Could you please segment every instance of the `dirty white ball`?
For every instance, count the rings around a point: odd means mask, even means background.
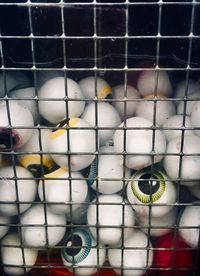
[[[136,111],[136,116],[142,117],[152,121],[154,120],[154,114],[155,116],[155,124],[159,126],[165,123],[167,119],[176,114],[176,111],[174,103],[172,101],[168,101],[168,99],[164,97],[159,97],[159,100],[154,103],[154,101],[150,101],[150,99],[153,99],[153,96],[147,99],[147,98],[137,104]]]
[[[199,242],[199,235],[200,215],[200,206],[198,205],[194,205],[196,206],[189,206],[185,207],[185,208],[180,219],[179,226],[179,232],[181,236],[189,246],[193,247],[197,247]]]
[[[149,70],[151,71],[143,71],[140,75],[138,79],[137,86],[138,91],[140,92],[143,97],[152,94],[154,95],[155,91],[157,91],[157,94],[161,94],[165,96],[169,96],[171,94],[172,90],[171,81],[170,83],[169,77],[166,71],[158,71],[158,72]]]
[[[189,186],[193,185],[198,184],[200,176],[200,169],[199,171],[200,163],[200,137],[195,135],[186,135],[184,138],[183,150],[183,154],[187,154],[182,156],[182,163],[181,160],[181,137],[177,137],[173,139],[168,143],[166,152],[167,154],[164,159],[164,167],[166,171],[168,176],[172,179],[177,179],[179,176],[179,167],[181,161],[180,174],[180,179],[181,179],[180,183],[183,185]]]
[[[132,208],[141,216],[148,216],[150,209],[150,203],[151,205],[151,217],[160,217],[166,214],[172,209],[173,205],[176,201],[176,190],[174,185],[165,174],[161,171],[155,170],[151,173],[151,169],[143,169],[145,170],[138,171],[132,175],[132,179],[128,181],[127,186],[127,197],[128,201],[132,204]]]
[[[115,151],[119,153],[119,152],[123,153],[124,149],[130,155],[126,155],[126,166],[132,169],[138,170],[148,166],[154,163],[160,162],[162,159],[166,149],[166,140],[164,134],[159,130],[155,130],[155,136],[154,151],[156,155],[153,156],[151,155],[153,147],[153,132],[152,127],[153,123],[149,120],[139,117],[133,117],[126,120],[126,124],[127,128],[126,131],[126,135],[124,135],[124,129],[119,129],[115,131],[113,138]],[[124,122],[118,127],[120,128],[124,128]],[[123,148],[125,143],[126,149]],[[126,142],[124,140],[126,136]]]
[[[30,207],[32,203],[35,199],[37,191],[37,186],[36,182],[33,178],[33,176],[28,170],[24,168],[19,166],[15,166],[16,174],[16,179],[17,177],[16,184],[14,179],[15,175],[13,166],[9,166],[0,168],[0,201],[5,202],[0,205],[0,213],[6,216],[11,216],[16,215],[25,211]],[[22,202],[28,202],[26,203],[22,203],[18,205],[16,202],[18,200]],[[9,201],[12,203],[3,204]],[[16,188],[18,192],[18,199],[17,195]],[[19,205],[19,210],[17,209]]]
[[[129,85],[127,85],[126,91],[124,85],[118,85],[114,87],[113,88],[112,98],[115,100],[120,100],[118,101],[113,101],[113,105],[119,113],[122,119],[128,118],[133,116],[135,113],[136,107],[138,103],[135,99],[139,99],[141,97],[138,91],[133,87]]]
[[[105,194],[112,194],[118,192],[123,189],[124,184],[123,177],[125,179],[130,177],[130,171],[131,170],[126,167],[124,167],[123,160],[123,156],[119,155],[114,155],[115,151],[113,146],[106,146],[99,148],[98,163],[98,167],[97,164],[97,159],[95,159],[91,165],[90,170],[90,172],[88,178],[88,183],[94,190],[98,190],[98,192]],[[97,177],[98,175],[98,182],[93,180]]]
[[[149,216],[147,215],[148,216],[138,216],[139,226],[141,226],[141,230],[143,230],[146,234],[150,233],[149,234],[154,237],[159,237],[171,232],[175,224],[176,218],[176,213],[173,207],[171,210],[164,215],[160,217],[156,217],[150,215],[152,214],[149,212]],[[150,216],[151,216],[150,219],[149,221],[149,217]]]
[[[132,235],[126,239],[125,238],[123,249],[123,253],[122,253],[122,249],[118,248],[114,249],[110,248],[108,250],[108,259],[111,266],[117,268],[114,268],[115,272],[119,275],[121,275],[122,269],[123,267],[123,275],[126,276],[140,276],[144,274],[148,268],[152,265],[153,259],[153,252],[150,248],[150,250],[146,249],[152,247],[150,240],[149,242],[146,234],[139,230],[136,231],[134,231],[133,235]],[[123,259],[122,261],[122,256],[123,254]]]
[[[194,128],[199,128],[200,126],[199,117],[200,119],[200,100],[199,102],[195,102],[192,109],[191,114],[191,123]],[[197,135],[200,135],[200,128],[199,130],[195,129],[197,130],[194,130]]]
[[[61,257],[64,265],[71,271],[77,275],[84,276],[88,276],[92,275],[97,272],[97,266],[101,266],[104,264],[106,257],[106,250],[104,246],[100,243],[93,239],[91,234],[87,228],[74,228],[67,233],[63,243],[63,246],[61,250]]]
[[[102,102],[98,102],[96,107],[95,103],[91,103],[87,105],[82,116],[83,119],[88,122],[91,126],[95,127],[96,126],[102,128],[107,128],[105,127],[113,128],[108,130],[103,129],[99,129],[98,132],[99,140],[101,145],[104,145],[107,141],[111,139],[114,133],[114,129],[115,128],[121,123],[121,119],[118,112],[117,111],[113,106],[108,103]],[[97,123],[96,120],[96,113],[97,115]]]
[[[1,252],[2,264],[5,265],[3,268],[6,275],[23,275],[28,272],[31,271],[32,267],[30,267],[35,265],[38,254],[38,250],[31,248],[24,248],[22,251],[21,245],[22,247],[21,241],[17,234],[8,234],[1,242],[2,247],[1,248]],[[22,265],[31,266],[29,267],[23,268]]]
[[[74,117],[79,117],[82,113],[84,109],[85,103],[84,101],[76,101],[79,99],[85,99],[79,85],[71,79],[67,78],[65,83],[65,77],[57,77],[52,79],[51,79],[44,83],[38,92],[39,102],[39,111],[42,116],[49,122],[57,124],[68,116],[69,118]],[[68,97],[67,101],[63,98]],[[68,115],[67,112],[67,103],[68,105]]]
[[[96,150],[96,146],[98,146],[98,140],[96,143],[96,136],[95,131],[84,119],[78,118],[70,118],[69,122],[65,121],[62,122],[55,131],[52,131],[48,138],[48,148],[53,160],[61,167],[74,171],[78,171],[83,169],[87,167],[92,163],[95,158],[94,154]],[[67,155],[69,149],[70,151],[70,156]]]
[[[38,193],[42,202],[44,200],[49,203],[48,206],[51,211],[56,214],[67,215],[70,220],[70,211],[72,211],[72,217],[74,211],[87,199],[88,187],[86,181],[83,177],[81,173],[77,172],[72,172],[69,176],[69,172],[62,168],[58,168],[58,169],[48,174],[44,175],[44,181],[40,180],[38,188]],[[69,177],[73,178],[70,182]],[[52,204],[54,203],[60,203],[58,204]]]
[[[187,101],[187,103],[186,108],[184,106],[184,101],[180,101],[177,105],[177,114],[185,114],[190,116],[192,112],[194,106],[197,102],[200,103],[200,91],[195,93],[194,93],[188,96]],[[184,107],[185,109],[184,111]]]
[[[190,185],[188,188],[192,195],[199,199],[200,199],[200,184],[199,186],[200,183],[196,184],[198,185],[194,185],[190,187]]]
[[[8,105],[9,109],[7,107],[6,101],[1,101],[0,104],[0,150],[3,151],[9,151],[13,149],[17,149],[23,146],[30,138],[33,130],[30,128],[34,126],[34,124],[33,117],[31,113],[28,108],[24,106],[18,101],[9,101]],[[12,129],[9,129],[9,126],[11,122]],[[10,123],[9,120],[9,116],[10,118]],[[12,139],[12,144],[11,142]]]
[[[194,134],[194,130],[193,132],[192,128],[191,121],[189,116],[178,115],[174,115],[166,120],[162,127],[163,127],[163,131],[168,142],[174,138],[181,136],[183,132],[182,132],[181,128],[183,128],[183,119],[185,120],[184,123],[184,135],[190,135]],[[191,128],[192,129],[187,130],[187,128]]]
[[[87,216],[87,221],[90,226],[90,230],[92,234],[96,240],[98,236],[100,242],[106,245],[113,245],[121,243],[122,236],[127,237],[133,233],[133,227],[135,223],[135,218],[133,210],[131,206],[127,205],[123,206],[125,203],[122,197],[116,194],[112,195],[100,195],[98,198],[98,217],[97,214],[97,208],[96,199],[93,200],[92,204],[88,207]],[[122,224],[125,226],[124,231],[122,231]],[[98,231],[96,225],[99,225]]]
[[[189,80],[188,83],[184,80],[180,82],[179,83],[176,88],[174,95],[174,98],[181,99],[183,99],[185,97],[187,91],[187,93],[187,97],[189,97],[189,99],[192,94],[199,93],[200,91],[200,82],[192,80]],[[176,101],[176,103],[179,103],[179,101]],[[186,88],[187,90],[186,92]]]
[[[52,213],[47,207],[45,211],[45,205],[41,204],[38,204],[33,206],[26,212],[21,216],[20,221],[22,228],[22,237],[23,241],[27,246],[36,247],[40,247],[42,248],[48,246],[54,246],[60,242],[64,236],[66,229],[66,215],[57,215]],[[47,240],[48,237],[48,242]]]
[[[0,215],[0,240],[4,235],[5,237],[5,235],[8,231],[10,227],[11,220],[10,217],[6,216],[4,216]]]
[[[112,93],[112,89],[108,83],[103,79],[99,77],[95,77],[91,76],[83,79],[79,82],[79,84],[84,95],[86,99],[91,99],[95,98],[96,95],[99,100],[105,99],[108,95],[109,95]]]
[[[63,77],[64,75],[65,74],[61,71],[47,71],[41,70],[43,71],[37,71],[37,85],[39,88],[46,82],[51,79],[58,77]]]

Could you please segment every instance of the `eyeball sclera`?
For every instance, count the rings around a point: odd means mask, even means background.
[[[93,275],[97,270],[97,266],[102,266],[105,260],[106,255],[106,251],[104,246],[93,239],[91,233],[85,228],[74,228],[67,234],[64,240],[64,246],[61,250],[61,257],[64,265],[71,271],[75,272],[76,275],[85,276]]]
[[[123,209],[123,198],[115,193],[111,195],[100,195],[98,198],[98,218],[97,215],[97,210],[96,199],[93,200],[92,204],[88,207],[87,214],[87,221],[90,228],[89,228],[92,234],[96,240],[98,236],[100,242],[106,245],[113,245],[121,243],[122,233],[126,238],[133,233],[133,227],[135,223],[135,218],[133,210],[130,206],[126,204]],[[122,229],[122,224],[124,225],[124,232]],[[97,230],[96,225],[100,228]],[[98,230],[98,235],[97,233]]]
[[[79,171],[87,167],[92,163],[95,158],[96,145],[98,142],[96,143],[96,137],[95,130],[84,120],[80,118],[71,118],[67,126],[67,121],[63,128],[59,128],[54,131],[49,135],[48,140],[48,148],[50,155],[51,153],[52,158],[59,166],[64,168],[69,169],[73,171]],[[70,156],[68,156],[68,145],[70,152]],[[76,154],[80,152],[82,154]],[[70,165],[69,164],[70,159]]]
[[[166,139],[163,133],[159,130],[153,130],[152,127],[153,123],[146,119],[139,117],[133,117],[126,120],[126,129],[117,129],[114,134],[113,138],[115,151],[119,153],[123,153],[125,149],[124,148],[124,144],[126,145],[126,151],[128,154],[126,157],[126,161],[125,165],[129,168],[136,170],[140,170],[141,169],[149,166],[153,163],[157,163],[161,161],[165,152],[166,148]],[[154,156],[152,155],[153,147],[153,132],[155,133],[154,148]],[[118,127],[120,128],[124,128],[124,122]],[[125,133],[126,131],[126,139],[125,143],[124,143]]]
[[[129,180],[127,184],[127,200],[131,203],[133,208],[139,215],[143,216],[147,216],[149,214],[149,210],[151,207],[151,217],[160,217],[164,215],[170,211],[173,205],[176,201],[176,190],[174,185],[164,173],[156,170],[152,172],[150,169],[143,169],[145,170],[138,171],[131,176],[132,180]]]
[[[84,109],[85,105],[85,101],[83,101],[84,97],[81,90],[79,86],[76,82],[71,79],[67,78],[65,86],[65,77],[57,77],[52,79],[51,79],[44,83],[38,92],[39,102],[39,111],[42,116],[48,121],[52,123],[57,124],[65,118],[66,118],[67,105],[68,105],[68,114],[67,114],[69,118],[75,117],[79,117],[82,113]],[[67,103],[65,99],[66,95],[68,98]],[[78,99],[83,100],[78,102]],[[77,100],[70,100],[70,98]],[[65,89],[66,85],[68,87]]]

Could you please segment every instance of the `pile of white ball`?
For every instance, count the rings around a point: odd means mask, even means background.
[[[8,74],[7,81],[7,92],[3,88],[3,76],[0,76],[0,207],[0,222],[1,254],[5,272],[9,275],[22,275],[31,270],[36,261],[38,252],[57,245],[62,247],[61,256],[64,265],[78,275],[92,275],[103,265],[106,259],[120,276],[122,265],[124,276],[142,275],[153,263],[153,251],[149,236],[158,237],[170,232],[175,225],[177,211],[176,206],[178,198],[177,188],[179,184],[187,187],[195,197],[200,198],[200,129],[200,86],[198,82],[180,83],[174,92],[167,73],[163,71],[156,72],[151,70],[142,72],[138,77],[137,87],[122,84],[112,87],[102,78],[88,77],[77,82],[60,74],[38,75],[38,90],[31,86],[27,78]],[[192,207],[187,207],[180,220],[180,227],[192,223],[197,227],[200,222],[199,214],[194,209],[197,219],[191,222]],[[194,247],[198,245],[199,229],[195,233],[180,228],[180,233],[187,243]],[[20,225],[20,230],[16,232],[10,226],[15,219]]]

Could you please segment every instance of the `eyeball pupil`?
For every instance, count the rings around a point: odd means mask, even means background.
[[[158,177],[154,175],[153,174],[153,178],[152,180],[152,175],[150,174],[145,174],[141,176],[142,181],[141,179],[140,181],[139,179],[138,186],[141,192],[147,195],[153,194],[157,192],[159,190],[160,184],[160,180],[157,181]]]
[[[17,142],[16,137],[14,136],[12,136],[11,131],[2,131],[0,134],[0,149],[3,150],[11,150],[12,146],[15,146]]]
[[[74,235],[69,237],[65,244],[66,248],[65,250],[67,255],[74,257],[75,256],[81,251],[82,247],[82,240],[79,235]]]
[[[49,171],[49,170],[45,165],[37,164],[32,164],[27,167],[29,171],[30,170],[36,178],[38,177],[42,177],[43,174],[47,174]]]
[[[63,120],[57,125],[55,129],[52,130],[52,132],[54,132],[58,130],[60,128],[68,125],[70,120],[71,119],[65,119]]]

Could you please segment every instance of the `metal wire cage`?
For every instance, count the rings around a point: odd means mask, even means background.
[[[165,1],[99,0],[78,1],[68,0],[23,0],[19,1],[0,1],[0,147],[0,199],[1,275],[111,275],[133,276],[138,275],[200,275],[199,256],[199,165],[200,143],[198,133],[200,123],[188,123],[188,119],[192,119],[191,110],[200,100],[200,56],[199,52],[200,32],[200,2],[196,0]],[[62,79],[65,94],[59,93],[62,88],[58,84],[57,93],[54,97],[50,91],[55,83],[50,83],[42,97],[41,92],[48,80]],[[173,135],[179,133],[174,148],[169,148],[170,140],[158,151],[158,145],[163,137]],[[85,85],[93,94],[77,97],[78,83],[89,77]],[[160,121],[162,112],[164,117],[179,115],[180,123],[173,126]],[[101,103],[113,108],[122,103],[120,115],[100,108]],[[128,119],[144,116],[150,125],[145,120],[133,125]],[[140,91],[135,98],[129,98],[129,87]],[[122,96],[114,98],[114,91],[120,84]],[[20,110],[35,110],[30,124],[29,115]],[[148,151],[143,152],[146,145],[146,133],[150,133]],[[143,75],[147,83],[141,88],[138,83]],[[71,115],[71,104],[79,104],[75,113]],[[107,140],[101,140],[100,133],[110,133]],[[89,124],[78,125],[87,116]],[[127,115],[134,105],[138,112]],[[85,109],[92,105],[93,109],[86,116]],[[120,171],[113,173],[116,160]],[[99,79],[105,81],[99,93]],[[64,115],[58,115],[64,104]],[[175,174],[169,174],[173,168],[177,170]],[[120,150],[115,149],[120,139]],[[70,93],[75,84],[75,94]],[[181,82],[181,94],[177,91]],[[169,210],[170,218],[163,210]],[[111,186],[114,185],[114,191],[109,190]],[[163,75],[166,82],[160,81]],[[139,138],[133,139],[136,132]],[[81,150],[82,140],[85,148]],[[181,233],[185,231],[188,239]],[[58,139],[64,134],[63,141]],[[151,113],[147,112],[150,104]],[[134,195],[137,201],[131,200]]]

